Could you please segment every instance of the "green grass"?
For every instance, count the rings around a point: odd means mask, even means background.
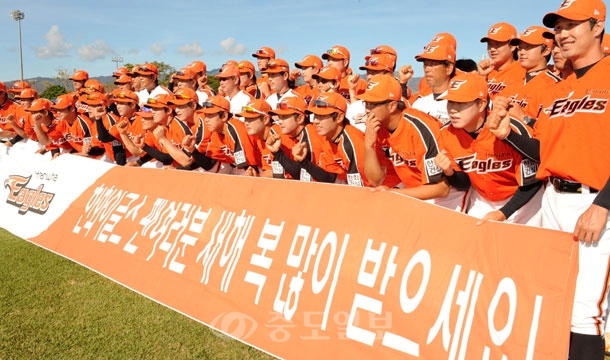
[[[0,359],[215,359],[274,359],[267,355],[239,342],[217,335],[207,327],[129,290],[79,265],[27,242],[0,228]]]

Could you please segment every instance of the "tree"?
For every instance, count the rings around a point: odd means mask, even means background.
[[[218,93],[219,81],[216,77],[209,75],[208,76],[208,85],[217,93]]]
[[[74,72],[74,71],[70,72],[69,70],[61,68],[57,68],[56,70],[56,74],[55,78],[59,85],[66,89],[71,85],[71,81],[70,78]]]
[[[54,100],[55,99],[59,96],[67,93],[66,89],[64,86],[60,85],[52,85],[48,87],[40,94],[40,98],[45,98],[50,100]]]

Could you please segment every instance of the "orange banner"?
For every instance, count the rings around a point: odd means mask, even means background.
[[[63,216],[46,231],[32,241],[52,251],[57,252],[167,306],[278,357],[293,359],[330,358],[387,359],[397,358],[450,359],[554,359],[567,358],[572,301],[577,264],[577,245],[569,234],[515,225],[492,223],[476,226],[473,218],[396,194],[346,186],[175,171],[117,167],[107,172],[72,204]]]

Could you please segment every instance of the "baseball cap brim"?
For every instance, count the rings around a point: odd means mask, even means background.
[[[306,109],[306,114],[325,115],[329,115],[335,113],[340,113],[340,111],[339,110],[332,107],[314,107]]]
[[[468,96],[453,93],[451,94],[446,94],[438,97],[436,100],[439,101],[445,100],[455,102],[462,103],[466,103],[474,101],[478,99],[478,97]]]
[[[392,99],[383,98],[375,96],[372,94],[366,92],[361,95],[357,96],[358,99],[367,102],[373,102],[373,103],[377,102],[381,102],[389,100],[391,100]]]
[[[142,111],[134,113],[144,119],[150,119],[154,116],[153,115],[151,112],[146,112]]]
[[[247,118],[255,118],[260,117],[265,115],[263,115],[258,113],[248,112],[241,112],[243,113],[239,113],[235,116]]]

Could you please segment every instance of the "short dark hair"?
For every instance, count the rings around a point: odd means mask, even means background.
[[[456,68],[464,72],[469,72],[476,71],[477,69],[477,63],[473,60],[468,58],[464,58],[462,59],[458,59],[455,64]]]

